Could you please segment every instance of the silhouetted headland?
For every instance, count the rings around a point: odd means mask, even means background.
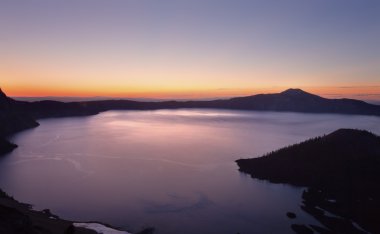
[[[26,129],[38,126],[39,125],[34,118],[31,117],[29,112],[16,107],[18,102],[6,96],[0,89],[0,136],[6,136],[20,131]]]
[[[309,188],[303,192],[303,210],[310,213],[326,227],[311,226],[315,231],[325,233],[364,233],[361,229],[354,225],[351,221],[358,224],[364,229],[373,233],[380,233],[380,137],[364,130],[340,129],[328,135],[311,139],[304,142],[280,149],[258,158],[246,159],[240,159],[236,161],[240,171],[250,174],[254,178],[263,179],[275,183],[285,183]],[[327,215],[326,211],[336,216]],[[292,228],[300,230],[297,225]]]
[[[18,102],[6,96],[0,89],[0,155],[8,153],[18,146],[14,144],[5,139],[5,137],[17,132],[27,129],[35,127],[39,125],[34,118],[33,118],[26,112],[19,109],[15,107]]]

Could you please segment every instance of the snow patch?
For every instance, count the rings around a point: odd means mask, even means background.
[[[121,231],[110,228],[98,223],[73,223],[74,226],[77,227],[89,229],[93,230],[100,234],[132,234],[130,233],[125,231]]]

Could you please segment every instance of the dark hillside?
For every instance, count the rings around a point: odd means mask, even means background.
[[[380,137],[366,131],[349,129],[340,129],[328,135],[311,139],[301,143],[280,149],[258,158],[236,160],[240,171],[250,174],[253,178],[264,179],[276,183],[286,183],[298,186],[310,187],[310,189],[304,192],[304,210],[312,214],[330,229],[339,233],[355,233],[356,228],[348,221],[344,224],[330,220],[322,215],[324,210],[346,219],[353,220],[369,231],[380,234]]]

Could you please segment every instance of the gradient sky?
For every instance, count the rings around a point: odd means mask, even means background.
[[[300,87],[323,95],[366,95],[380,99],[380,0],[264,0],[260,1],[248,0],[64,0],[0,0],[0,85],[10,96],[95,96],[160,97],[202,97],[243,95],[260,92],[269,92],[291,87]]]

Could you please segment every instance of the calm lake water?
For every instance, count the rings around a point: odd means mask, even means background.
[[[291,223],[317,223],[311,217],[301,211],[300,206],[302,189],[286,185],[273,184],[251,178],[239,172],[234,160],[249,157],[257,157],[267,152],[342,128],[357,128],[370,130],[380,135],[380,117],[362,116],[261,112],[245,111],[182,109],[178,110],[139,111],[111,111],[88,117],[49,119],[39,121],[41,126],[15,135],[11,139],[20,146],[7,156],[0,159],[0,187],[20,201],[33,204],[36,209],[48,208],[54,213],[66,219],[82,221],[98,220],[132,231],[138,231],[145,227],[155,227],[158,234],[177,234],[216,233],[220,234],[253,233],[293,233],[290,228]],[[296,212],[297,217],[294,221],[285,217],[288,211]]]

